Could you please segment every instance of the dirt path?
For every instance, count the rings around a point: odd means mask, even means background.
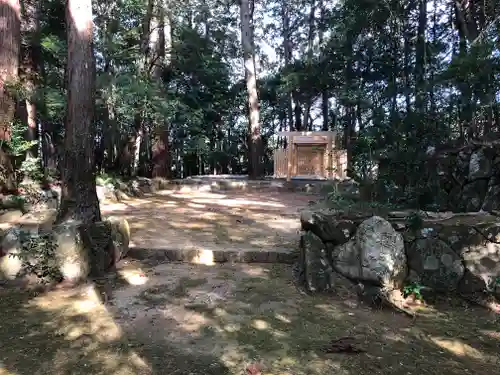
[[[295,249],[298,243],[300,224],[297,216],[300,209],[305,207],[314,196],[297,193],[280,193],[269,191],[264,191],[257,193],[232,192],[222,193],[190,192],[179,192],[166,190],[142,199],[135,199],[116,204],[108,204],[102,205],[103,214],[127,218],[131,226],[132,238],[131,247],[152,253],[163,249],[196,250],[211,250],[288,251]]]
[[[451,300],[432,309],[422,310],[415,322],[387,311],[372,311],[357,302],[355,297],[339,281],[335,295],[313,297],[300,294],[290,282],[291,267],[284,265],[225,265],[208,266],[169,263],[151,267],[131,262],[122,264],[115,285],[88,286],[72,292],[57,291],[37,296],[24,293],[1,292],[0,309],[4,317],[0,323],[0,341],[2,345],[2,375],[75,375],[79,374],[134,375],[177,375],[240,375],[249,363],[261,362],[265,367],[264,375],[290,375],[339,374],[352,375],[491,374],[498,373],[500,336],[499,321],[483,310],[453,305]],[[346,336],[354,337],[367,353],[353,354],[326,354],[323,349],[333,340]]]

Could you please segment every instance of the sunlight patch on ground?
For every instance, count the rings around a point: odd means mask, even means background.
[[[222,199],[228,197],[226,196],[228,195],[219,193],[201,192],[180,192],[164,190],[156,193],[155,194],[166,196],[171,196],[171,197],[184,199],[188,197],[201,197],[211,199]]]
[[[67,291],[53,291],[35,298],[28,303],[25,307],[39,309],[53,314],[54,319],[44,324],[51,327],[60,336],[69,342],[79,342],[83,340],[85,349],[83,350],[91,351],[89,355],[95,356],[92,361],[98,362],[101,369],[108,369],[112,374],[118,368],[122,370],[119,374],[137,374],[139,369],[143,374],[149,374],[151,370],[150,366],[135,352],[126,353],[119,350],[113,350],[109,347],[100,345],[118,342],[122,339],[124,333],[105,306],[101,302],[97,291],[94,286],[88,285],[75,290]],[[64,365],[67,353],[62,350],[55,354],[54,362]],[[53,369],[55,374],[59,370],[55,365]]]
[[[2,368],[2,363],[0,360],[0,375],[19,375],[15,373],[14,373]]]
[[[292,245],[298,243],[298,232],[300,225],[298,218],[298,210],[305,204],[298,194],[283,194],[274,198],[241,192],[227,194],[196,192],[182,193],[171,191],[161,191],[142,199],[132,198],[126,202],[115,204],[103,204],[101,208],[104,215],[127,219],[131,229],[131,240],[130,247],[140,248],[145,252],[158,250],[201,251],[207,250],[214,251],[291,251],[296,247]],[[200,263],[210,264],[210,255],[204,255]]]
[[[266,330],[270,328],[268,323],[265,321],[261,319],[255,319],[254,321],[253,319],[252,325],[255,329],[262,330]]]
[[[490,337],[494,339],[500,340],[500,331],[494,331],[488,330],[490,331],[482,330],[481,333]]]
[[[480,360],[484,360],[485,356],[481,352],[460,340],[456,339],[447,339],[436,337],[431,337],[431,341],[437,345],[441,348],[446,350],[460,357],[469,357]]]
[[[345,313],[341,312],[339,308],[333,305],[325,304],[318,304],[314,306],[314,307],[320,310],[329,315],[333,318],[341,318],[344,314]]]
[[[258,201],[246,199],[215,199],[197,198],[193,198],[192,202],[200,204],[215,204],[223,206],[232,207],[245,207],[249,206],[264,207],[269,207],[282,208],[285,206],[281,203]]]
[[[405,337],[401,334],[394,332],[390,332],[383,335],[384,339],[395,342],[404,342],[406,341]]]
[[[204,249],[199,249],[197,252],[196,256],[193,258],[192,263],[197,264],[211,266],[215,264],[215,260],[214,253],[212,250]]]
[[[140,269],[122,269],[118,271],[119,274],[128,284],[137,286],[138,285],[145,285],[148,281],[149,279],[147,275]]]
[[[183,222],[185,223],[180,222],[176,222],[170,221],[169,224],[171,226],[178,229],[206,229],[211,228],[211,225],[207,223],[201,222],[192,221],[190,222]]]
[[[171,306],[163,311],[162,314],[165,319],[172,319],[176,321],[178,329],[180,329],[185,332],[194,333],[199,335],[199,333],[203,327],[211,324],[211,320],[207,318],[202,314],[197,312],[188,310],[182,307],[177,307]]]
[[[206,205],[202,204],[198,204],[190,202],[190,203],[187,204],[188,207],[193,208],[199,209],[199,208],[203,209],[207,207]]]
[[[276,315],[275,313],[275,318],[282,322],[289,324],[293,322],[287,317],[282,314],[277,313]]]

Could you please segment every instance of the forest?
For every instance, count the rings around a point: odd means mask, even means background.
[[[386,186],[398,185],[410,197],[426,195],[421,176],[426,167],[425,155],[429,150],[451,145],[456,147],[480,140],[495,141],[500,127],[500,76],[499,1],[476,2],[463,0],[345,0],[341,1],[303,0],[262,2],[215,0],[106,0],[100,1],[0,0],[0,52],[1,184],[2,190],[13,191],[22,176],[59,178],[63,169],[71,171],[67,180],[77,185],[98,172],[126,177],[137,176],[176,178],[205,174],[249,174],[253,179],[273,174],[272,151],[284,142],[275,132],[286,130],[332,130],[338,133],[339,147],[347,150],[349,176],[364,182],[372,179],[381,160],[390,160],[390,166],[377,174]]]
[[[251,375],[498,374],[500,333],[500,0],[237,0],[0,0],[0,309],[1,375],[40,374],[151,375],[156,374]],[[273,153],[293,144],[284,133],[328,131],[326,148],[342,152],[347,180],[282,181],[275,177]],[[232,188],[212,188],[212,175],[231,175]],[[202,175],[208,183],[202,187],[188,185]]]

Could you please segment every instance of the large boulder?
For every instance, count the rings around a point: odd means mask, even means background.
[[[167,189],[171,186],[171,182],[168,180],[160,177],[156,177],[152,179],[152,183],[155,191],[163,190]]]
[[[412,235],[411,239],[409,233],[404,235],[408,238],[408,256],[410,268],[418,274],[420,283],[440,291],[458,290],[462,294],[472,294],[486,292],[493,292],[500,277],[500,222],[496,216],[485,213],[471,213],[467,214],[449,214],[440,219],[423,220],[421,229]]]
[[[444,292],[456,290],[457,287],[464,274],[465,269],[460,258],[447,243],[438,238],[432,237],[416,239],[408,248],[407,254],[409,267],[419,276],[420,283],[435,290]]]
[[[311,231],[323,241],[326,242],[331,242],[335,245],[339,245],[345,243],[354,233],[356,229],[356,223],[349,219],[340,219],[337,211],[319,210],[303,210],[300,217],[302,230],[307,231]]]
[[[123,218],[111,217],[105,220],[110,223],[112,241],[114,249],[114,263],[116,263],[127,255],[129,249],[130,239],[130,228],[127,220]]]
[[[138,177],[136,180],[136,185],[138,189],[139,190],[143,193],[154,193],[156,189],[156,183],[154,183],[151,179],[143,177]]]
[[[487,191],[480,210],[488,212],[500,210],[500,178],[494,175],[489,181]]]
[[[19,227],[11,228],[4,237],[2,243],[2,251],[4,255],[0,260],[0,269],[3,279],[13,279],[23,277],[29,274],[33,274],[46,281],[56,281],[62,279],[70,283],[77,283],[91,277],[103,277],[128,250],[129,234],[128,222],[124,221],[105,221],[88,224],[83,224],[72,220],[68,220],[48,230],[36,227],[29,230]]]
[[[2,255],[0,262],[1,279],[6,280],[12,280],[21,278],[26,276],[32,274],[44,279],[51,278],[57,270],[54,251],[52,236],[39,232],[37,227],[30,227],[18,225],[10,228],[7,232],[2,241]]]
[[[0,259],[0,278],[10,280],[15,279],[21,272],[23,268],[23,263],[20,255],[21,247],[21,228],[15,226],[8,229],[4,235],[1,244],[2,257]]]
[[[396,231],[388,221],[378,216],[374,216],[363,221],[359,226],[354,237],[344,244],[333,248],[331,256],[333,268],[347,278],[354,280],[382,286],[386,288],[400,288],[403,284],[407,274],[407,268],[404,241],[402,235]]]
[[[489,150],[483,149],[485,148],[480,148],[472,153],[469,160],[469,171],[468,180],[473,180],[483,178],[490,178],[493,174],[492,165],[492,161],[488,152]]]
[[[332,269],[327,255],[326,246],[320,238],[312,232],[308,231],[301,236],[299,263],[300,272],[299,279],[300,283],[306,287],[310,292],[327,291],[332,287]]]
[[[480,211],[483,206],[484,199],[487,193],[488,189],[488,181],[484,179],[480,179],[471,182],[465,185],[462,190],[461,201],[461,206],[464,207],[466,212],[475,212]]]

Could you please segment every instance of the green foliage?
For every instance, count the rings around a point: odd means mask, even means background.
[[[320,193],[322,196],[326,196],[325,195],[334,197],[337,192],[337,187],[335,184],[331,183],[332,184],[322,184],[320,188]]]
[[[45,176],[44,175],[40,158],[35,158],[31,157],[25,159],[21,164],[17,171],[23,178],[26,177],[34,181],[43,181]]]
[[[419,300],[423,300],[423,298],[421,292],[423,286],[416,282],[411,282],[403,287],[403,297],[406,298],[412,295],[413,295],[415,299]]]
[[[22,245],[19,253],[9,256],[15,256],[20,258],[23,262],[23,266],[27,273],[36,275],[43,283],[61,279],[62,277],[56,262],[56,250],[57,250],[53,235],[49,232],[45,233],[40,233],[36,235],[28,233],[21,232],[20,235],[21,236],[20,240]]]
[[[291,130],[301,122],[302,130],[320,130],[321,126],[337,132],[341,148],[349,145],[350,173],[358,181],[375,187],[369,198],[415,208],[436,207],[435,186],[426,167],[426,149],[430,146],[439,146],[459,137],[470,138],[481,135],[488,129],[498,133],[500,72],[497,10],[472,9],[471,14],[488,14],[470,22],[488,28],[474,44],[459,32],[453,4],[439,0],[423,14],[418,2],[391,1],[382,3],[348,0],[332,4],[282,0],[256,4],[253,15],[256,55],[259,65],[258,90],[264,165],[271,165],[272,148],[278,144],[276,130]],[[248,105],[238,25],[240,11],[237,3],[214,1],[175,2],[168,7],[172,44],[165,60],[145,58],[145,49],[146,41],[141,40],[147,8],[141,0],[94,3],[95,33],[94,44],[97,63],[95,124],[106,148],[100,168],[127,176],[127,157],[120,158],[128,140],[134,138],[140,124],[144,133],[140,164],[149,173],[156,135],[167,133],[169,140],[168,148],[175,176],[198,173],[245,173],[247,158],[247,123]],[[64,3],[50,0],[41,3],[40,31],[35,35],[23,35],[24,42],[33,38],[40,41],[43,67],[34,97],[39,120],[48,126],[51,138],[56,146],[63,132],[66,101],[65,83],[66,45]],[[9,89],[18,100],[31,96],[20,82],[14,82]],[[284,34],[288,37],[292,57],[285,66]],[[27,146],[17,140],[16,155],[23,155]],[[426,30],[419,30],[419,17],[426,20]],[[288,18],[289,30],[284,30],[284,13]],[[382,160],[387,163],[382,170],[376,168]],[[328,106],[323,113],[321,107],[326,97]],[[269,48],[262,49],[263,41],[273,52],[267,56]],[[312,109],[306,119],[306,109]]]
[[[120,180],[119,178],[111,174],[103,172],[96,176],[96,183],[98,186],[102,186],[111,185],[115,186]]]
[[[335,191],[329,194],[323,204],[328,207],[345,213],[348,215],[359,215],[363,216],[376,215],[386,217],[389,211],[399,208],[398,207],[389,203],[385,204],[377,201],[370,201],[354,200],[347,198]]]
[[[423,228],[423,220],[421,216],[420,216],[418,212],[413,211],[407,216],[405,221],[406,221],[407,228],[413,231],[417,231]]]
[[[24,207],[27,202],[25,197],[21,195],[12,195],[11,194],[10,199],[12,202],[12,204],[19,208],[20,210],[24,212],[25,211]]]
[[[12,126],[11,131],[11,139],[8,143],[9,150],[11,155],[18,157],[24,155],[28,150],[37,145],[38,141],[29,141],[25,140],[25,136],[27,129],[27,125],[19,122],[15,122]]]

